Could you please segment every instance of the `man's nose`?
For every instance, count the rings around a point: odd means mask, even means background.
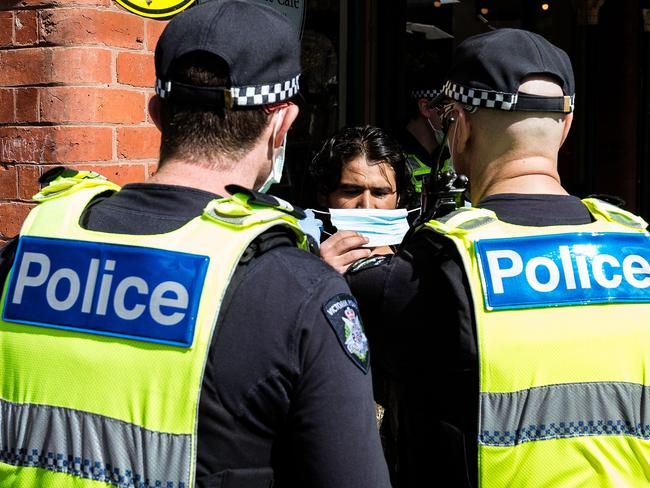
[[[370,191],[366,189],[360,196],[357,202],[356,208],[372,208],[372,196]]]

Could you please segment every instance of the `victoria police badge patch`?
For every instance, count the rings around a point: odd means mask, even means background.
[[[341,345],[346,353],[361,370],[366,374],[368,370],[369,358],[368,342],[364,331],[356,300],[350,294],[339,294],[332,298],[323,306],[323,310],[327,319],[337,336]]]

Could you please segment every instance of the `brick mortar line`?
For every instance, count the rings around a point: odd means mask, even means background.
[[[6,161],[4,162],[0,162],[0,166],[32,166],[37,167],[54,164],[56,163],[41,163],[30,161],[12,161],[10,162]]]
[[[90,129],[95,128],[107,129],[138,128],[155,128],[155,125],[153,124],[147,126],[143,125],[135,125],[115,123],[92,123],[82,124],[74,122],[69,123],[42,123],[36,126],[34,123],[20,124],[15,123],[9,124],[0,124],[0,129],[9,129],[13,128],[22,130],[29,129],[37,129],[54,128],[58,127],[67,128]]]
[[[125,84],[115,83],[108,84],[104,83],[90,84],[72,84],[58,83],[56,84],[48,83],[46,84],[14,85],[0,85],[0,89],[32,89],[45,88],[69,88],[73,89],[78,88],[90,88],[100,90],[120,90],[132,93],[140,93],[154,95],[154,87],[144,87]],[[40,92],[44,90],[37,90]]]
[[[0,166],[17,166],[19,165],[48,168],[62,166],[70,167],[83,165],[104,166],[110,167],[117,166],[130,166],[132,165],[139,166],[158,161],[157,159],[148,158],[146,159],[133,159],[111,160],[106,161],[98,160],[60,162],[50,161],[41,163],[33,162],[0,162]],[[0,198],[0,203],[3,201]]]
[[[117,83],[117,54],[115,50],[111,50],[111,77],[112,83]]]
[[[14,122],[9,123],[0,123],[0,128],[18,128],[22,129],[54,127],[69,127],[88,128],[99,127],[104,128],[104,127],[120,129],[121,128],[155,128],[155,125],[152,123],[148,125],[137,124],[96,122],[97,123],[61,122],[40,122],[37,124],[34,122],[26,122],[22,123]]]
[[[146,50],[144,47],[140,48],[131,48],[120,46],[113,46],[109,44],[97,43],[72,43],[68,44],[45,42],[40,41],[35,44],[4,46],[0,48],[0,52],[5,51],[15,51],[27,49],[50,48],[96,48],[104,48],[112,50],[121,50],[133,53],[153,53],[153,51]],[[15,42],[12,38],[12,43],[16,43]]]
[[[0,47],[0,52],[7,51],[16,51],[28,49],[41,49],[45,48],[56,49],[67,49],[71,48],[80,49],[87,48],[87,50],[91,50],[103,49],[108,51],[121,52],[125,52],[135,54],[149,54],[153,55],[155,51],[150,51],[142,49],[130,48],[119,46],[112,46],[104,44],[63,44],[41,42],[29,45],[7,46]]]
[[[87,10],[94,10],[101,11],[116,12],[133,15],[136,15],[123,8],[118,6],[113,1],[110,6],[100,5],[96,5],[85,3],[78,3],[67,1],[65,5],[57,5],[52,3],[48,4],[40,5],[18,6],[16,5],[12,7],[0,7],[0,12],[11,11],[43,11],[50,10],[54,11],[67,10],[79,10],[79,8],[83,8]],[[142,20],[146,20],[144,17]]]

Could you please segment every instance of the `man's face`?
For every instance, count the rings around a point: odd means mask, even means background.
[[[357,158],[345,164],[342,169],[340,182],[337,188],[325,198],[325,205],[330,208],[362,208],[395,209],[398,203],[395,173],[391,165],[387,163],[381,163],[369,164],[364,156],[358,156]]]

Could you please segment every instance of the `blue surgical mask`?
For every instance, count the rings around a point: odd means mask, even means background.
[[[306,217],[298,221],[298,223],[302,229],[304,233],[311,236],[316,244],[320,243],[321,234],[323,231],[323,224],[322,220],[318,219],[315,214],[313,209],[306,209],[305,212]]]
[[[376,209],[356,208],[354,209],[330,209],[330,219],[333,226],[340,230],[349,230],[358,232],[370,240],[364,247],[373,247],[400,244],[409,228],[409,224],[407,218],[408,213],[406,209]]]

